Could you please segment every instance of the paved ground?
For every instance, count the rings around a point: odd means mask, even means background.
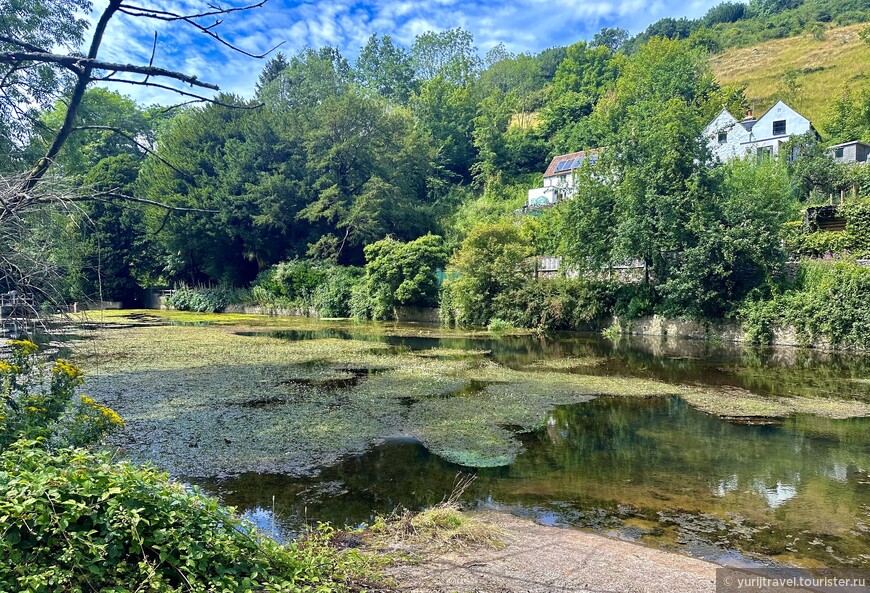
[[[506,534],[500,539],[507,545],[500,550],[478,547],[449,552],[417,565],[404,565],[393,570],[401,591],[416,592],[533,593],[582,591],[586,593],[713,593],[715,589],[715,564],[675,553],[667,552],[582,531],[544,526],[508,514],[491,512],[480,515],[487,521],[497,524]]]

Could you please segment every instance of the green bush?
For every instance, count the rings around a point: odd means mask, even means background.
[[[447,256],[441,237],[429,234],[407,243],[388,238],[366,246],[364,250],[367,262],[364,281],[367,304],[358,303],[354,316],[383,320],[394,319],[396,306],[430,307],[437,305],[438,289],[437,271],[446,264]],[[358,292],[356,298],[362,298],[363,292]]]
[[[282,262],[273,267],[269,288],[275,295],[294,301],[298,300],[310,305],[312,303],[315,290],[324,281],[327,271],[327,266],[318,262],[303,260],[294,260],[286,262]]]
[[[351,317],[351,307],[352,293],[354,288],[360,281],[363,275],[363,269],[356,267],[349,267],[332,266],[327,269],[320,285],[316,287],[313,297],[313,305],[317,310],[320,317]]]
[[[454,257],[450,271],[455,277],[445,285],[442,294],[442,307],[446,296],[456,323],[463,326],[485,326],[494,316],[513,320],[517,313],[506,315],[498,309],[508,306],[504,302],[498,306],[496,299],[506,300],[515,291],[521,289],[531,275],[533,267],[529,258],[532,254],[528,238],[524,236],[518,226],[509,222],[482,224],[473,228]],[[530,327],[526,322],[517,322],[519,326]]]
[[[500,333],[514,328],[514,325],[510,322],[496,317],[496,318],[491,319],[487,327],[488,331],[495,333]]]
[[[371,309],[368,288],[365,282],[360,282],[352,287],[350,301],[350,316],[357,320],[366,320],[371,318]]]
[[[768,343],[771,339],[776,326],[793,326],[802,342],[810,344],[822,339],[829,341],[832,347],[864,349],[870,348],[870,269],[848,261],[829,262],[802,262],[794,286],[770,301],[746,302],[739,313],[748,339],[756,343]]]
[[[870,255],[870,199],[849,200],[838,207],[838,214],[846,219],[846,227],[843,232],[833,231],[808,231],[802,222],[791,222],[786,224],[783,231],[783,239],[789,252],[797,256],[817,258],[832,254],[847,254],[857,257],[865,257]]]
[[[148,592],[328,592],[349,590],[352,582],[371,570],[371,563],[360,552],[337,552],[329,543],[332,532],[327,526],[286,547],[258,535],[254,528],[216,500],[191,491],[152,468],[113,462],[110,456],[80,449],[65,449],[54,454],[22,440],[0,455],[0,515],[3,519],[0,540],[0,590],[31,593]]]
[[[870,255],[870,199],[864,199],[847,202],[840,207],[840,210],[846,219],[847,222],[844,234],[848,243],[847,247],[856,257],[862,257]]]
[[[494,300],[494,316],[508,321],[516,326],[544,330],[580,330],[595,326],[612,314],[616,285],[609,283],[556,278],[552,279],[530,279],[517,288],[498,295]]]
[[[627,319],[635,319],[653,314],[658,301],[658,297],[653,287],[648,284],[631,284],[619,286],[616,290],[616,299],[613,311],[614,314]]]
[[[353,287],[360,279],[362,272],[360,268],[349,266],[339,266],[327,263],[302,260],[295,260],[288,262],[282,262],[259,274],[251,289],[251,295],[254,302],[262,306],[307,309],[311,307],[315,308],[321,317],[347,317],[351,315],[351,295]]]
[[[209,313],[222,312],[231,304],[246,304],[252,301],[251,292],[243,289],[227,287],[197,287],[193,288],[184,286],[174,290],[172,294],[167,298],[166,304],[177,310]]]

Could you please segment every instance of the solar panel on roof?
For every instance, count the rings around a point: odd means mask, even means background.
[[[578,157],[573,161],[572,168],[577,168],[581,167],[585,157]]]
[[[556,172],[560,172],[566,170],[567,166],[570,161],[563,160],[558,163],[556,168]]]

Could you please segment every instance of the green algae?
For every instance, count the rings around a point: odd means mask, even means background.
[[[601,374],[602,357],[566,356],[545,358],[513,368],[495,361],[489,349],[474,347],[399,348],[379,339],[385,336],[473,338],[475,334],[418,326],[407,326],[229,314],[169,312],[104,312],[100,325],[81,330],[86,339],[71,343],[72,356],[87,371],[86,392],[120,412],[129,427],[115,442],[135,458],[152,460],[176,474],[202,477],[251,471],[306,474],[393,436],[416,437],[437,455],[465,466],[488,467],[510,464],[524,449],[519,435],[544,427],[555,406],[585,402],[598,396],[642,397],[679,396],[698,409],[725,417],[762,418],[811,413],[835,418],[870,415],[870,405],[859,399],[763,396],[739,388],[678,385],[649,378]],[[307,339],[283,339],[263,332],[293,331]]]

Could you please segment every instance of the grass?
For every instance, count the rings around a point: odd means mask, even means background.
[[[697,388],[632,377],[581,374],[597,360],[577,358],[555,359],[538,367],[511,369],[490,359],[479,349],[424,350],[416,352],[367,339],[318,338],[293,340],[240,333],[277,328],[315,330],[337,326],[305,319],[276,319],[260,316],[160,313],[147,318],[114,314],[104,317],[105,325],[85,332],[88,338],[71,344],[71,356],[86,371],[84,392],[121,413],[128,427],[115,443],[137,461],[150,460],[177,476],[210,477],[247,472],[306,475],[392,436],[413,436],[444,459],[473,468],[509,465],[523,449],[517,433],[542,429],[555,406],[585,402],[603,395],[626,397],[679,396],[703,411],[724,416],[759,417],[811,413],[837,418],[870,415],[870,403],[848,399],[763,397],[744,390]],[[438,331],[423,327],[369,324],[355,329],[376,335]],[[167,326],[162,320],[185,323]]]
[[[459,502],[463,494],[475,482],[476,476],[457,474],[451,494],[439,503],[422,511],[416,513],[405,509],[396,509],[390,516],[379,516],[367,531],[366,536],[370,543],[380,547],[387,546],[394,547],[398,545],[409,546],[430,552],[479,545],[500,549],[505,545],[502,541],[504,531],[491,523],[485,522],[475,515],[463,512]]]
[[[761,43],[754,46],[730,49],[713,57],[711,61],[716,78],[723,84],[746,85],[746,96],[758,117],[779,99],[784,100],[812,121],[817,129],[823,132],[833,97],[867,83],[870,72],[870,47],[857,36],[867,23],[827,30],[824,40],[818,40],[809,34]],[[797,93],[790,92],[786,83],[786,73],[790,68],[797,72]],[[739,119],[744,114],[733,114]]]

